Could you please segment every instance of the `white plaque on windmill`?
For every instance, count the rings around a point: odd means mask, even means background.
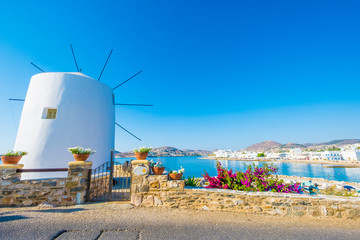
[[[148,173],[147,167],[143,166],[138,166],[136,167],[135,167],[133,171],[135,175],[140,175],[138,176],[145,175]]]

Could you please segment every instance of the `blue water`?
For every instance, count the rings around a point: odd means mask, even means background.
[[[317,178],[322,178],[330,180],[353,182],[360,182],[360,168],[323,168],[321,164],[296,163],[286,162],[281,162],[277,163],[273,163],[280,168],[277,174],[284,175]],[[159,158],[163,163],[167,171],[172,170],[178,170],[182,165],[185,169],[184,177],[201,177],[205,170],[212,176],[217,175],[216,168],[216,160],[199,159],[198,157],[160,157],[158,158],[147,158],[156,162]],[[246,170],[245,164],[250,164],[255,163],[255,165],[261,166],[265,163],[256,161],[252,162],[248,161],[234,161],[222,160],[220,161],[225,168],[244,171]],[[117,161],[124,162],[132,159],[128,158],[118,158]]]

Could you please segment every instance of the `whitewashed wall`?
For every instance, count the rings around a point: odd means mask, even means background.
[[[115,121],[112,89],[108,86],[93,79],[81,73],[42,73],[33,76],[30,82],[23,109],[14,150],[26,151],[30,153],[23,157],[20,163],[25,164],[24,168],[66,168],[69,161],[73,161],[73,156],[66,148],[76,146],[89,147],[96,150],[96,153],[90,156],[89,161],[93,161],[95,167],[110,159],[110,152],[114,145],[114,121]],[[24,174],[24,178],[38,178],[59,176],[65,176],[67,173],[34,173],[32,174]],[[56,119],[44,119],[44,108],[57,108],[57,115]]]

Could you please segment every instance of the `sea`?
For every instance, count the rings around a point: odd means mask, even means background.
[[[281,175],[305,177],[318,178],[323,178],[329,180],[352,182],[360,182],[360,168],[325,168],[320,164],[303,163],[281,162],[267,162],[270,163],[274,163],[279,169],[277,174]],[[216,160],[205,159],[201,159],[201,157],[157,157],[151,158],[151,157],[147,159],[155,161],[161,160],[166,168],[165,171],[178,170],[182,166],[185,170],[184,175],[186,178],[191,177],[201,177],[206,171],[211,176],[217,175],[216,166]],[[248,164],[254,164],[261,167],[265,162],[253,161],[245,161],[219,160],[224,168],[236,170],[245,171]],[[121,163],[132,160],[134,158],[115,158],[115,160]]]

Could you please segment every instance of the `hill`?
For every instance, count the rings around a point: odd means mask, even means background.
[[[284,144],[279,147],[280,149],[291,148],[308,148],[304,145],[295,143],[286,143],[288,144]]]
[[[164,146],[163,147],[153,148],[151,152],[149,154],[150,157],[164,157],[183,156],[206,156],[212,153],[211,151],[203,150],[190,150],[186,149],[182,150],[174,147]],[[126,152],[117,152],[115,153],[115,157],[134,157],[133,151],[130,151]]]
[[[243,150],[248,151],[263,152],[268,151],[274,148],[280,147],[282,144],[279,143],[274,141],[262,141],[264,142],[257,143],[250,146]]]
[[[308,146],[330,146],[334,145],[339,146],[353,144],[360,143],[360,139],[341,139],[339,140],[335,140],[327,142],[315,143],[307,143],[303,145],[310,147]]]
[[[283,144],[273,141],[266,141],[254,144],[244,149],[246,151],[253,151],[258,152],[273,151],[288,150],[294,148],[299,148],[306,149],[304,148],[317,149],[325,149],[329,147],[340,147],[346,145],[360,143],[360,139],[341,139],[339,140],[333,140],[328,142],[312,143],[306,143],[302,144],[294,143],[289,143]]]

